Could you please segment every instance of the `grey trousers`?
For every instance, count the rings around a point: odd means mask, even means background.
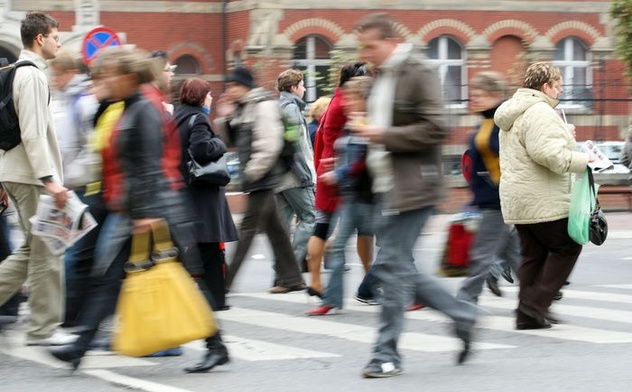
[[[309,187],[303,188],[300,187],[296,188],[291,188],[276,194],[276,201],[281,221],[286,227],[288,233],[291,233],[291,222],[294,215],[296,215],[298,222],[293,234],[293,240],[292,242],[295,258],[299,263],[303,261],[307,253],[307,244],[310,237],[313,233],[316,222],[315,219],[315,196],[313,187]]]
[[[485,281],[489,275],[494,264],[500,259],[506,260],[514,271],[518,271],[521,258],[520,253],[519,236],[514,226],[505,224],[500,210],[481,209],[482,217],[470,254],[471,263],[468,278],[464,280],[457,294],[457,298],[466,301],[477,303]]]
[[[426,304],[453,319],[458,329],[471,329],[477,316],[477,307],[467,302],[458,300],[432,276],[416,270],[414,263],[412,250],[423,228],[433,211],[433,206],[421,209],[403,212],[397,215],[377,216],[376,232],[380,246],[372,270],[376,280],[375,285],[382,287],[383,293],[378,338],[373,350],[373,359],[382,362],[393,362],[398,368],[401,364],[401,357],[397,349],[398,340],[403,328],[405,307],[412,295]]]
[[[45,188],[41,186],[8,182],[4,182],[3,186],[14,204],[18,213],[20,226],[24,236],[24,243],[0,264],[0,304],[4,303],[11,298],[28,279],[30,292],[28,301],[31,312],[30,322],[31,326],[27,333],[29,339],[44,339],[50,337],[60,325],[63,319],[64,306],[63,267],[62,256],[53,255],[46,244],[37,237],[31,234],[31,225],[29,218],[35,216],[40,194],[46,194]]]

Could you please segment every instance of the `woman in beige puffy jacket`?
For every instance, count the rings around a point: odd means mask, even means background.
[[[558,321],[548,312],[553,298],[568,278],[583,247],[571,239],[567,231],[572,178],[571,173],[581,173],[586,170],[589,159],[587,154],[575,151],[576,144],[571,127],[563,121],[554,109],[559,102],[563,81],[559,69],[550,63],[539,62],[532,65],[527,69],[522,87],[512,97],[497,109],[494,119],[501,130],[499,137],[501,178],[499,187],[502,213],[506,223],[515,225],[520,237],[523,259],[519,270],[520,288],[516,325],[516,329],[532,329],[549,328]]]

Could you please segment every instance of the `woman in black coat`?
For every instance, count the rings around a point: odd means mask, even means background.
[[[202,257],[204,268],[204,279],[215,299],[214,310],[226,309],[225,298],[225,286],[224,282],[225,266],[223,243],[238,240],[238,233],[233,221],[228,205],[224,187],[206,183],[186,185],[185,191],[190,200],[193,209],[198,219],[196,223],[196,239]],[[227,148],[223,141],[213,133],[208,117],[212,100],[209,83],[199,78],[190,78],[183,83],[180,94],[180,104],[175,113],[175,120],[179,128],[182,145],[182,162],[180,168],[185,181],[189,178],[187,164],[191,155],[201,165],[218,159],[226,152]]]

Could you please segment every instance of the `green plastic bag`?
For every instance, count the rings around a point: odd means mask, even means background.
[[[572,187],[570,208],[567,228],[569,236],[578,244],[583,245],[589,242],[589,230],[590,216],[595,204],[595,196],[597,189],[591,192],[588,170],[581,175],[578,175]]]

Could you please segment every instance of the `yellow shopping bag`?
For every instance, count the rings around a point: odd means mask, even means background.
[[[177,259],[177,250],[171,240],[168,226],[164,220],[152,225],[151,232],[135,234],[132,241],[132,251],[130,259],[126,264],[127,275],[123,283],[117,305],[116,313],[118,320],[118,327],[114,335],[113,348],[116,352],[129,356],[140,357],[171,348],[191,341],[208,337],[216,333],[217,327],[211,308],[198,287]],[[153,236],[153,252],[150,253],[150,245]]]

